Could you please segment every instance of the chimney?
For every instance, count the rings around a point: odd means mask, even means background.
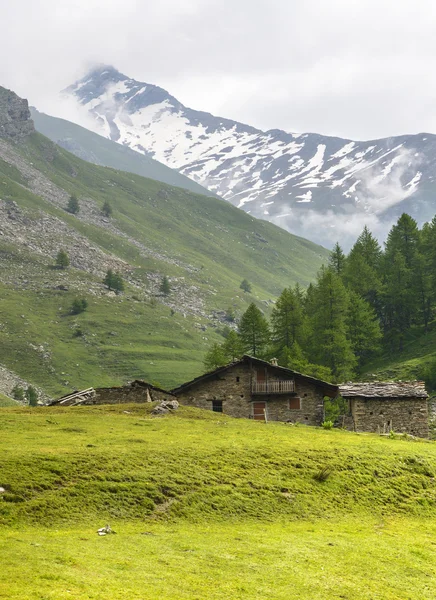
[[[278,362],[277,358],[273,358],[270,360],[270,364],[273,366],[278,366]]]

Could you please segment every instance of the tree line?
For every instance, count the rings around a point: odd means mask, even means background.
[[[410,329],[418,327],[427,332],[436,304],[436,217],[420,229],[416,221],[404,213],[391,229],[383,248],[366,226],[346,256],[338,242],[332,251],[328,265],[322,267],[315,282],[304,291],[297,285],[284,289],[273,308],[269,321],[253,302],[239,320],[237,331],[231,331],[222,344],[213,344],[205,358],[205,368],[212,369],[238,358],[244,353],[266,359],[276,356],[281,365],[325,379],[343,381],[358,375],[364,365],[382,351],[401,352]]]

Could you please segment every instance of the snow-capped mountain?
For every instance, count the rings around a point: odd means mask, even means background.
[[[109,138],[147,155],[184,174],[244,210],[318,242],[329,243],[337,239],[354,238],[367,223],[377,234],[404,210],[422,222],[435,214],[436,136],[430,134],[408,135],[371,141],[355,141],[309,133],[298,134],[277,130],[262,131],[246,125],[187,108],[162,88],[130,79],[113,68],[106,66],[94,70],[62,92],[75,98],[95,119],[95,130]]]

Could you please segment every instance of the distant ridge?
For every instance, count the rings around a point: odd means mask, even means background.
[[[148,156],[134,151],[128,147],[116,143],[83,127],[66,120],[47,115],[31,107],[30,111],[36,129],[41,133],[65,149],[86,161],[99,165],[106,166],[133,173],[192,191],[200,194],[212,196],[216,195],[194,181]]]

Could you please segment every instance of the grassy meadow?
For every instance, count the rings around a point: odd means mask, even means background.
[[[1,409],[0,484],[5,490],[0,496],[2,576],[0,580],[0,597],[25,599],[198,599],[306,598],[315,599],[428,599],[436,597],[436,448],[433,442],[415,441],[399,436],[392,439],[348,432],[235,419],[187,407],[165,417],[152,417],[150,405],[122,405],[113,407],[27,408],[5,408]],[[97,529],[109,523],[117,535],[97,536]]]

